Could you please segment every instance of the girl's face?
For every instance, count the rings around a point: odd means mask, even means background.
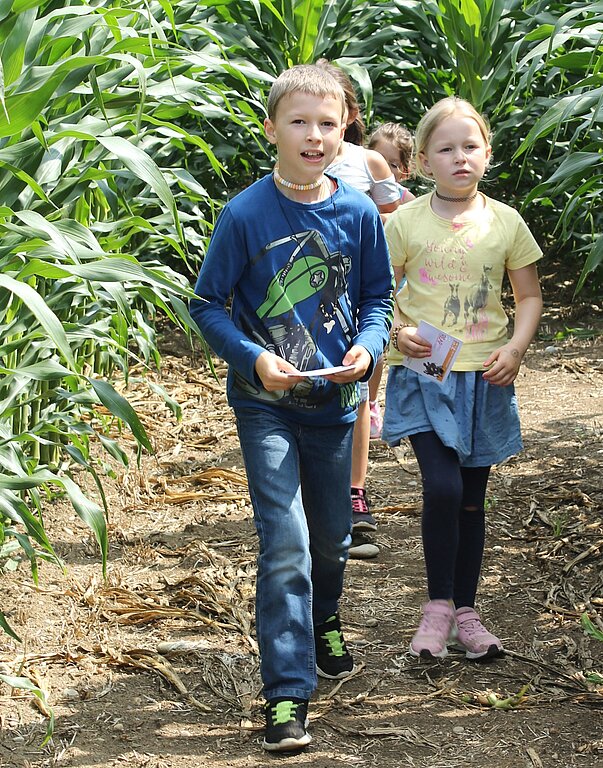
[[[400,183],[409,177],[409,169],[404,166],[402,162],[399,150],[395,147],[393,143],[385,139],[380,139],[372,145],[372,149],[380,153],[387,162],[391,169],[397,183]]]
[[[453,196],[467,196],[473,194],[479,181],[484,175],[491,152],[491,148],[484,138],[477,122],[471,117],[460,114],[455,114],[444,119],[432,132],[425,150],[419,153],[424,169],[434,180],[439,192]]]

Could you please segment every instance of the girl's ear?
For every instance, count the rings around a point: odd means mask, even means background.
[[[354,123],[359,113],[359,109],[357,108],[352,110],[348,109],[346,125],[349,126]]]
[[[491,145],[487,144],[486,149],[485,155],[486,161],[485,165],[486,171],[490,166],[491,157],[492,153],[492,149]]]
[[[272,144],[276,144],[277,142],[275,131],[275,127],[273,121],[269,118],[264,119],[264,129],[267,140]]]
[[[432,175],[431,169],[428,161],[426,156],[424,152],[419,152],[418,157],[420,159],[422,168],[425,173],[430,176]]]

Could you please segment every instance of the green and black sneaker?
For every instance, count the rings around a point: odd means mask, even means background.
[[[329,679],[342,679],[350,675],[354,670],[354,664],[353,659],[346,646],[341,627],[339,617],[336,613],[323,623],[315,626],[314,630],[317,672],[319,676]]]
[[[311,742],[311,737],[306,730],[308,723],[307,715],[308,701],[302,699],[281,697],[269,700],[266,704],[264,709],[266,717],[266,727],[264,740],[262,745],[265,750],[272,751],[294,751],[302,749]]]

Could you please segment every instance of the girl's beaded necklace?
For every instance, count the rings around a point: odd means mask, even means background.
[[[298,184],[285,179],[280,176],[278,164],[274,166],[273,173],[274,179],[279,184],[289,189],[296,191],[307,191],[316,189],[324,183],[325,179],[324,173],[317,181],[306,184]]]

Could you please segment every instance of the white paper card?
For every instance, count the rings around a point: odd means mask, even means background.
[[[420,320],[417,330],[417,334],[432,344],[432,355],[427,358],[412,358],[408,356],[404,356],[402,364],[422,375],[432,378],[441,383],[446,379],[462,346],[463,342],[440,329],[422,320]]]
[[[310,378],[335,374],[353,369],[354,365],[342,365],[333,367],[309,370],[292,373],[288,371],[287,375],[291,377],[303,378],[312,377]]]

